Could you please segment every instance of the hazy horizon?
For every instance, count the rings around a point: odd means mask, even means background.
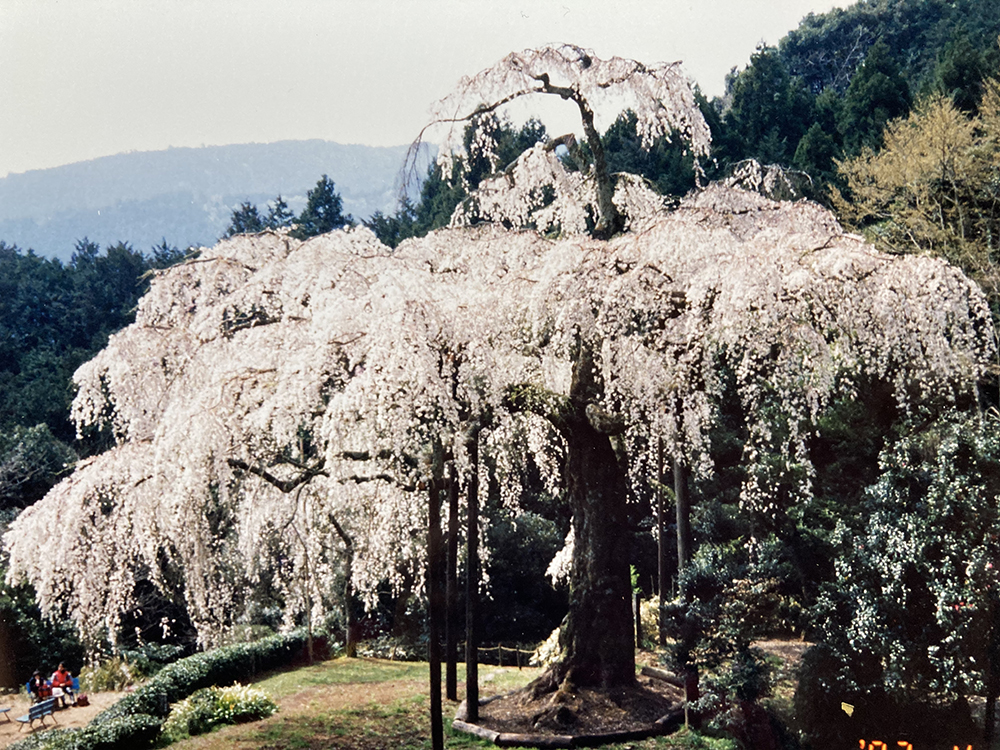
[[[475,0],[291,0],[278,6],[267,0],[148,0],[140,4],[123,0],[0,0],[0,97],[7,115],[0,122],[0,177],[119,154],[205,146],[321,140],[347,145],[397,146],[410,143],[425,122],[430,104],[448,93],[461,76],[474,74],[512,50],[556,42],[570,42],[594,49],[599,56],[619,55],[647,61],[682,60],[689,76],[710,96],[722,93],[726,72],[745,66],[759,42],[774,44],[806,15],[852,4],[844,0],[668,0],[654,5],[643,0],[535,0],[530,3],[503,3]]]

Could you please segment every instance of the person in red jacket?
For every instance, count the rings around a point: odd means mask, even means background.
[[[62,692],[62,706],[66,706],[66,699],[68,695],[75,705],[75,697],[73,690],[72,676],[65,667],[63,663],[59,663],[57,670],[52,675],[50,679],[51,686],[54,688],[61,688]]]
[[[30,679],[28,688],[33,704],[51,695],[51,688],[45,679],[42,677],[40,672],[36,670]]]

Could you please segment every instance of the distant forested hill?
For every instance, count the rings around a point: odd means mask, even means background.
[[[345,210],[358,219],[366,219],[377,210],[392,211],[396,197],[394,187],[407,147],[380,148],[312,140],[194,148],[172,148],[164,151],[128,153],[0,178],[0,240],[37,251],[40,255],[69,260],[76,240],[85,236],[103,247],[123,240],[144,253],[164,239],[172,246],[211,245],[224,233],[233,209],[246,200],[262,206],[280,193],[296,213],[304,206],[306,193],[322,174],[329,174],[342,198]]]
[[[818,94],[827,86],[843,93],[875,41],[883,41],[914,93],[934,87],[941,62],[962,53],[965,46],[982,53],[995,53],[1000,29],[1000,3],[995,0],[863,0],[845,9],[835,9],[823,14],[809,14],[796,29],[789,32],[779,43],[781,56],[790,74],[803,80],[813,93]]]

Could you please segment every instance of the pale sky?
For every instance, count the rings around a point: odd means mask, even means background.
[[[649,62],[682,60],[687,72],[709,96],[722,93],[725,75],[733,66],[744,67],[759,42],[775,43],[807,14],[852,4],[844,0],[364,0],[0,0],[0,176],[130,151],[313,138],[371,145],[409,144],[427,121],[430,104],[447,94],[461,76],[477,73],[511,51],[566,41],[593,49],[599,57],[621,56]]]

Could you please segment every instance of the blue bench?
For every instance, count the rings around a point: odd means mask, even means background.
[[[10,721],[9,712],[11,709],[11,707],[0,707],[0,713],[3,713],[4,716],[9,724]]]
[[[29,713],[21,717],[17,717],[17,721],[21,723],[19,730],[27,723],[32,729],[34,721],[39,720],[44,727],[44,720],[46,716],[51,716],[54,723],[57,723],[53,714],[55,708],[56,698],[49,698],[30,706]]]

